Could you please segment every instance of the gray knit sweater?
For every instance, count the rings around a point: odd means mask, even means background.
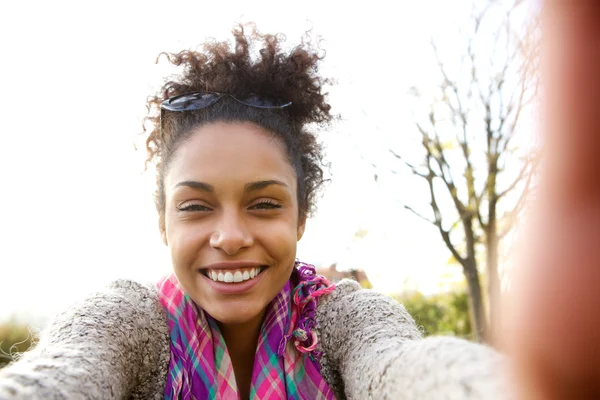
[[[388,297],[362,289],[354,281],[341,281],[333,293],[320,299],[317,314],[319,345],[322,352],[322,374],[339,399],[391,399],[395,400],[436,399],[508,399],[507,386],[501,367],[502,359],[488,347],[449,337],[423,339],[415,323],[403,306]],[[43,333],[37,346],[17,361],[0,371],[0,400],[74,399],[161,399],[166,381],[169,357],[169,334],[165,315],[154,288],[130,281],[120,280],[57,317]]]

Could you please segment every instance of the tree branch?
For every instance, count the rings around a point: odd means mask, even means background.
[[[418,217],[427,222],[437,227],[438,225],[439,224],[435,221],[433,221],[414,210],[413,208],[407,205],[404,205],[404,208],[411,212]]]
[[[438,67],[444,79],[444,91],[448,88],[450,88],[456,100],[457,107],[453,106],[449,96],[447,103],[454,117],[458,117],[461,123],[462,139],[457,135],[457,140],[462,151],[466,162],[465,174],[465,178],[467,182],[468,192],[468,204],[473,206],[474,186],[475,186],[473,168],[470,157],[470,151],[468,147],[467,134],[467,128],[468,124],[466,112],[463,107],[459,90],[457,85],[449,78],[442,62],[436,45],[433,41],[431,44],[433,48]],[[454,201],[461,216],[468,210],[463,203],[459,201]],[[458,200],[457,191],[454,184],[449,189],[453,199]],[[439,136],[437,138],[439,145]],[[460,202],[460,208],[458,205]]]
[[[497,199],[500,199],[505,196],[517,187],[518,184],[526,178],[530,180],[531,176],[537,165],[537,157],[533,159],[528,159],[523,165],[516,179],[503,191],[497,195]]]
[[[539,22],[536,18],[530,25],[526,34],[526,39],[520,40],[518,46],[515,47],[516,55],[521,54],[523,59],[520,70],[520,84],[518,90],[513,91],[510,98],[505,119],[508,120],[514,111],[514,116],[508,130],[504,135],[505,140],[502,146],[502,154],[509,148],[510,142],[514,136],[516,128],[521,116],[523,109],[530,105],[537,97],[540,83],[537,73],[539,60],[539,41],[534,37],[539,27]],[[530,97],[525,97],[531,88],[532,93]],[[518,99],[516,102],[514,96],[518,92]],[[534,42],[528,44],[525,42]]]
[[[412,164],[408,162],[400,155],[393,151],[393,150],[389,149],[389,152],[396,158],[401,161],[410,169],[413,174],[425,179],[429,176],[418,171],[417,167]],[[434,173],[436,177],[438,175]]]
[[[449,232],[443,229],[442,219],[442,215],[438,206],[434,188],[433,183],[434,176],[432,174],[427,180],[430,194],[431,204],[435,220],[435,225],[437,226],[440,233],[445,244],[457,261],[464,265],[465,261],[464,257],[459,254],[455,247],[451,242]],[[429,155],[427,158],[427,164],[431,172],[430,159]]]
[[[480,225],[484,230],[487,229],[488,224],[484,222],[482,217],[481,210],[481,202],[485,193],[485,189],[480,195],[475,195],[476,213],[477,219]]]
[[[528,174],[526,174],[527,180],[523,189],[513,209],[503,218],[510,218],[511,222],[508,224],[506,229],[498,235],[499,239],[504,238],[512,229],[514,225],[514,220],[520,213],[523,209],[527,197],[533,190],[531,187],[531,183],[533,178],[534,172],[536,168],[532,166]],[[539,156],[534,157],[533,165],[537,166],[539,160]]]
[[[443,154],[443,150],[439,142],[439,136],[434,140],[433,144],[438,152],[437,157],[433,154],[429,146],[430,138],[424,137],[423,145],[427,153],[428,159],[434,158],[440,169],[441,175],[435,176],[443,180],[458,213],[462,216],[465,212],[466,208],[459,198],[458,195],[458,191],[453,181],[447,178],[444,172],[445,169],[449,171],[450,167]],[[434,172],[429,165],[430,172]]]

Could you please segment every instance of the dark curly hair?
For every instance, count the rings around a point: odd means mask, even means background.
[[[333,118],[322,87],[332,81],[318,75],[318,65],[323,57],[312,45],[307,35],[298,46],[287,52],[281,48],[286,36],[261,34],[252,26],[239,25],[233,29],[234,46],[227,42],[208,41],[199,52],[188,50],[177,53],[160,53],[173,65],[183,67],[183,72],[165,83],[158,94],[149,97],[147,103],[148,114],[144,122],[150,122],[151,130],[144,125],[144,133],[150,130],[146,142],[148,156],[147,161],[156,165],[157,185],[155,201],[162,225],[165,205],[164,178],[172,157],[177,148],[197,128],[203,125],[216,122],[249,122],[280,138],[284,144],[289,161],[296,173],[299,210],[301,217],[309,216],[315,209],[315,195],[324,182],[322,148],[313,132],[308,129],[308,125],[324,126],[330,123]],[[172,96],[195,91],[204,91],[226,93],[241,98],[248,95],[254,95],[280,99],[293,104],[289,107],[279,110],[253,108],[226,97],[207,109],[178,113],[165,111],[161,127],[160,104]]]

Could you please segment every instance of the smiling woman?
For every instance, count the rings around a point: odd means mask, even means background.
[[[315,273],[314,267],[296,260],[296,245],[303,235],[307,217],[314,208],[315,196],[323,182],[322,153],[315,135],[307,126],[324,126],[333,119],[323,89],[327,81],[316,73],[322,57],[306,42],[285,53],[281,36],[265,35],[239,27],[233,31],[235,44],[209,42],[202,52],[186,51],[166,56],[171,63],[183,67],[182,75],[164,85],[160,93],[149,98],[148,160],[156,165],[157,179],[156,205],[161,236],[171,255],[173,272],[151,288],[123,279],[56,318],[43,335],[37,347],[0,373],[0,399],[47,399],[51,398],[138,399],[299,399],[368,398],[423,399],[427,398],[500,399],[507,398],[499,357],[486,347],[451,338],[423,339],[414,322],[401,305],[388,298],[359,288],[355,281],[342,281],[337,287]]]
[[[264,310],[290,277],[296,254],[296,243],[302,236],[305,220],[301,220],[296,193],[296,175],[286,158],[283,145],[262,129],[252,124],[228,123],[216,123],[200,127],[174,157],[165,180],[165,211],[163,237],[171,249],[174,271],[183,287],[193,300],[218,321],[224,324],[235,324],[238,332],[244,324],[250,324],[249,332],[255,332],[262,321]],[[247,283],[239,284],[245,272],[248,276]],[[222,330],[227,339],[227,325],[223,325]],[[217,281],[208,278],[209,273],[216,275]]]

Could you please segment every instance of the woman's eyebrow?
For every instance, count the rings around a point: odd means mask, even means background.
[[[261,181],[257,181],[248,183],[245,186],[245,191],[254,191],[262,189],[272,185],[279,185],[289,189],[288,185],[285,183],[281,181],[277,180],[265,180]]]
[[[208,183],[196,181],[188,180],[187,181],[183,181],[176,184],[174,187],[175,188],[183,186],[207,192],[214,192],[214,187]]]

